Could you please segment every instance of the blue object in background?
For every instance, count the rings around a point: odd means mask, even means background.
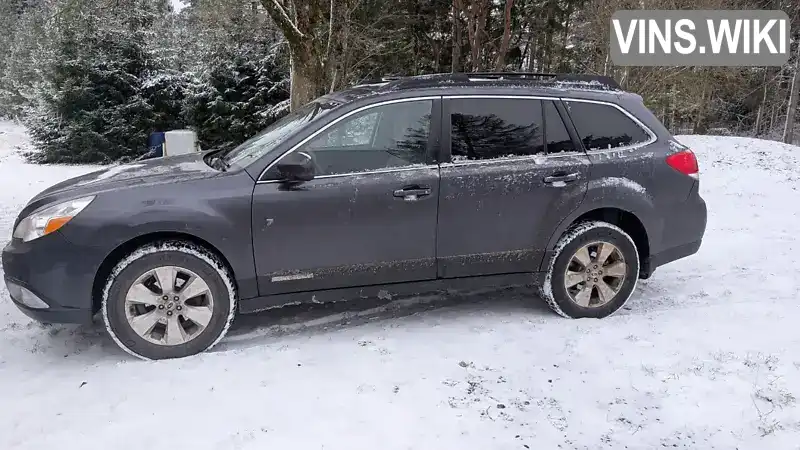
[[[149,150],[146,156],[148,158],[162,157],[164,155],[165,137],[165,132],[155,132],[150,134],[147,145]]]

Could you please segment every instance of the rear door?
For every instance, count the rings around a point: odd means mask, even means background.
[[[438,97],[388,102],[360,109],[334,122],[294,150],[311,156],[317,167],[317,177],[311,181],[295,186],[284,185],[274,167],[267,170],[255,188],[252,211],[254,252],[260,294],[265,295],[431,279],[436,277],[435,250],[439,170],[433,159],[439,136],[440,101]]]
[[[437,260],[438,276],[444,278],[537,271],[551,235],[563,218],[578,207],[586,192],[590,162],[585,153],[576,149],[574,137],[569,134],[563,122],[565,112],[562,105],[547,98],[519,97],[458,96],[445,98],[443,106],[443,162],[441,166],[437,243]]]

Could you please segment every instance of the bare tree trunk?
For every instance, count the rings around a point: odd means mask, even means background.
[[[337,83],[338,69],[336,58],[335,45],[339,45],[339,43],[335,43],[333,38],[337,33],[337,27],[342,25],[336,16],[337,12],[336,7],[336,0],[330,0],[329,25],[328,39],[325,60],[325,64],[331,66],[330,81],[330,85],[329,92],[334,92]]]
[[[569,32],[571,22],[571,18],[573,10],[573,4],[570,2],[566,11],[565,14],[566,17],[563,31],[563,35],[561,52],[559,60],[559,65],[567,61],[566,55],[565,55],[568,42]]]
[[[332,72],[330,75],[330,87],[329,92],[334,92],[340,89],[345,85],[347,73],[347,68],[349,52],[349,18],[343,21],[343,25],[339,35],[339,47],[336,53],[336,59],[326,63],[329,64],[335,64],[335,67],[331,67]]]
[[[325,78],[323,68],[318,62],[304,58],[292,56],[291,61],[291,76],[290,99],[291,110],[293,111],[301,107],[324,93],[325,89]]]
[[[452,10],[453,20],[452,46],[451,70],[453,73],[460,72],[461,50],[462,41],[461,34],[460,18],[461,14],[461,0],[453,0]]]
[[[521,55],[520,61],[518,69],[519,71],[523,71],[523,65],[525,64],[526,58],[528,58],[529,49],[530,45],[530,39],[527,39]]]
[[[302,8],[294,8],[294,17],[290,16],[292,3],[275,0],[261,0],[264,7],[283,34],[289,44],[291,59],[291,110],[295,110],[323,93],[326,89],[320,49],[315,44],[314,27],[315,23],[313,17],[316,12],[312,10],[319,4],[304,4]]]
[[[530,47],[527,68],[526,67],[527,72],[534,72],[535,67],[537,46],[534,39],[538,39],[538,35],[536,38],[532,32],[528,41]]]
[[[473,2],[472,8],[474,9],[475,18],[472,48],[472,63],[473,71],[480,71],[482,68],[482,57],[483,35],[485,32],[487,18],[490,5],[490,0],[472,0]]]
[[[531,48],[531,53],[527,70],[529,72],[535,72],[537,67],[541,68],[541,59],[540,54],[542,46],[542,37],[541,32],[535,35],[535,41],[534,41],[534,36],[531,36],[531,40],[534,42]]]
[[[453,0],[458,4],[458,8],[466,13],[467,19],[467,23],[468,39],[470,43],[471,67],[473,72],[480,71],[482,64],[481,60],[482,46],[482,37],[485,32],[486,22],[488,12],[490,5],[490,0]],[[464,7],[465,1],[469,1],[469,8]]]
[[[508,52],[511,34],[513,0],[506,0],[505,5],[505,17],[504,30],[500,49],[499,50],[495,67],[498,72],[504,69],[506,54]]]
[[[697,134],[704,134],[707,130],[705,116],[707,97],[708,86],[706,81],[703,81],[703,89],[701,93],[700,102],[698,109],[697,117],[695,119],[695,123],[693,132]],[[701,75],[705,75],[705,71],[701,71]]]
[[[759,131],[760,129],[762,114],[764,106],[762,102],[758,107],[756,120],[753,131],[752,133],[754,137],[756,137],[760,135]]]
[[[762,118],[764,114],[768,90],[767,89],[767,83],[769,71],[765,69],[764,83],[764,87],[761,101],[758,109],[757,114],[754,130],[754,136],[760,135],[760,131],[762,126]]]
[[[346,24],[353,0],[304,0],[295,2],[291,0],[261,0],[262,5],[286,39],[290,49],[291,63],[291,109],[294,110],[339,85],[343,79],[342,74],[346,72],[345,61],[342,56],[346,53],[347,29]],[[325,27],[328,31],[327,41],[322,40],[318,34]],[[325,11],[329,11],[329,17],[325,18]]]
[[[770,133],[773,129],[774,130],[776,119],[777,121],[777,109],[774,104],[772,107],[772,111],[770,119],[770,122],[768,130],[770,130]]]
[[[432,38],[432,45],[434,64],[434,73],[440,73],[440,64],[442,48],[441,42],[438,37]],[[437,9],[435,20],[434,30],[438,33],[442,32],[441,31],[440,17]]]
[[[340,86],[342,86],[347,79],[350,57],[350,47],[347,41],[345,41],[342,58],[341,70],[342,76],[341,74],[341,79]],[[349,33],[349,27],[348,30]]]
[[[784,143],[792,143],[796,109],[798,100],[798,89],[800,89],[800,44],[798,44],[793,77],[792,82],[789,104],[787,110],[787,114],[782,139]]]
[[[476,65],[475,57],[476,59],[475,36],[475,9],[476,5],[473,3],[469,3],[469,8],[465,7],[464,1],[477,1],[475,0],[454,0],[454,2],[458,4],[458,9],[466,14],[467,37],[470,47],[470,53],[471,59],[470,64],[474,72],[475,71]]]
[[[671,126],[670,133],[677,133],[678,131],[676,127],[676,87],[674,82],[672,86],[671,105],[671,118],[670,120]]]
[[[551,72],[552,58],[553,53],[552,48],[552,40],[553,32],[550,24],[553,18],[555,7],[551,1],[546,4],[547,11],[544,43],[542,56],[543,60],[543,72]]]

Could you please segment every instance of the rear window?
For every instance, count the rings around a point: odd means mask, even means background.
[[[628,146],[644,143],[650,140],[649,134],[640,126],[620,110],[615,107],[603,104],[569,101],[566,104],[573,123],[584,145],[587,150],[602,150]]]

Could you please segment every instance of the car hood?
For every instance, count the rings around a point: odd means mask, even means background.
[[[105,169],[93,172],[61,182],[43,191],[31,200],[30,204],[37,203],[44,204],[63,199],[92,195],[106,191],[131,187],[167,183],[172,183],[209,177],[218,176],[221,172],[208,166],[203,159],[204,153],[193,153],[185,155],[150,159],[139,162],[112,166]]]

